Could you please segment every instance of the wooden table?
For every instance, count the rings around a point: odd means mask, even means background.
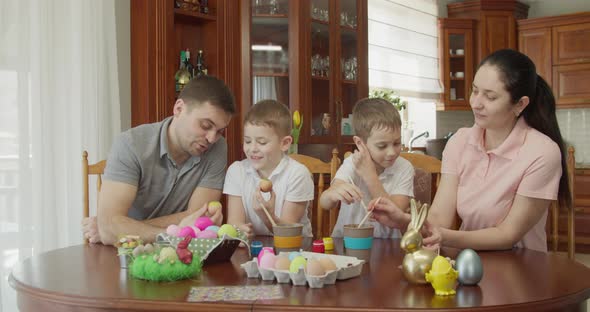
[[[188,292],[192,286],[250,285],[273,284],[257,279],[248,279],[239,265],[247,260],[246,250],[242,248],[236,251],[230,262],[205,266],[199,279],[168,283],[155,283],[129,278],[126,271],[119,268],[119,261],[114,248],[101,245],[82,245],[50,251],[28,259],[14,268],[9,281],[18,292],[18,305],[21,311],[104,311],[110,309],[120,311],[200,311],[259,310],[274,311],[319,310],[342,311],[365,310],[405,310],[422,311],[438,308],[448,311],[466,308],[470,311],[585,311],[585,300],[590,297],[590,269],[563,256],[524,250],[479,253],[484,266],[484,277],[478,286],[458,287],[456,295],[451,297],[436,297],[430,285],[410,285],[405,281],[399,267],[404,256],[398,241],[375,239],[370,262],[365,264],[361,276],[318,289],[287,284],[281,284],[286,299],[246,302],[186,303]],[[342,254],[342,241],[335,239],[336,253]],[[450,250],[447,254],[456,258],[456,251]]]

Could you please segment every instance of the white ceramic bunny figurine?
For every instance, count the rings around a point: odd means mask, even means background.
[[[416,203],[415,199],[411,199],[410,203],[411,209],[411,220],[407,230],[403,236],[400,245],[406,252],[402,265],[402,270],[407,280],[412,283],[426,284],[425,273],[431,269],[432,262],[437,255],[435,252],[422,248],[422,241],[423,239],[420,231],[428,215],[428,204],[424,204],[419,208],[420,202]]]

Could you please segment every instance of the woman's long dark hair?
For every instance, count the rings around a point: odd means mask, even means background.
[[[521,112],[528,125],[544,134],[553,140],[559,147],[561,154],[561,158],[562,174],[559,185],[558,200],[560,207],[566,207],[571,210],[571,198],[568,175],[567,164],[567,150],[559,128],[556,116],[556,106],[555,99],[550,87],[542,77],[537,74],[535,65],[527,56],[517,51],[509,49],[502,49],[494,52],[488,56],[480,63],[479,68],[483,65],[490,65],[496,67],[501,74],[500,77],[511,97],[512,102],[515,104],[524,96],[528,96],[530,101],[526,108]]]

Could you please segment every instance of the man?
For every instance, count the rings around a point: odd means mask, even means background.
[[[115,140],[105,168],[104,181],[99,197],[98,217],[83,220],[84,235],[92,242],[101,242],[105,244],[115,244],[119,234],[131,234],[138,235],[146,242],[152,242],[158,233],[165,232],[167,226],[173,224],[192,225],[197,218],[204,215],[211,217],[215,223],[220,224],[222,219],[221,210],[208,211],[207,202],[220,199],[224,180],[227,157],[227,144],[222,136],[235,110],[234,98],[227,86],[219,79],[207,75],[194,79],[185,86],[174,105],[173,115],[160,122],[138,126],[122,133]]]

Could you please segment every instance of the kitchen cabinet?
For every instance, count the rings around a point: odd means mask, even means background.
[[[259,100],[270,98],[276,99],[289,106],[291,111],[299,110],[303,118],[303,126],[298,144],[305,150],[305,145],[323,145],[326,152],[314,156],[331,157],[331,148],[335,146],[342,152],[352,144],[352,128],[348,118],[357,100],[368,96],[368,73],[367,0],[248,0],[240,2],[240,19],[242,27],[242,76],[243,80],[242,97],[242,111],[246,111]],[[309,148],[313,151],[318,146]]]
[[[441,81],[443,85],[443,92],[440,100],[437,104],[437,109],[442,110],[470,110],[469,97],[473,75],[473,53],[474,49],[473,38],[474,21],[470,19],[457,19],[447,18],[438,20],[439,38],[439,53],[440,65],[439,63]]]
[[[590,83],[590,12],[580,13],[523,20],[518,21],[519,43],[519,50],[528,55],[535,64],[538,72],[551,86],[555,96],[558,108],[577,108],[590,107],[590,92],[587,87]]]
[[[240,39],[239,24],[234,22],[238,17],[238,11],[230,0],[206,0],[207,10],[203,11],[196,7],[188,7],[191,1],[177,0],[130,0],[131,14],[130,18],[131,38],[131,108],[132,126],[159,121],[172,115],[173,106],[177,96],[175,85],[175,73],[178,69],[180,51],[188,48],[191,53],[191,60],[194,65],[198,50],[202,50],[209,75],[215,76],[223,80],[234,93],[238,104],[241,100],[239,92],[241,82],[239,73],[240,55],[239,45]],[[227,130],[229,162],[237,159],[241,153],[241,136],[237,136],[237,123],[233,120]],[[238,106],[237,116],[241,113]],[[193,0],[192,4],[199,4]]]
[[[516,21],[528,17],[528,6],[515,0],[475,0],[447,4],[448,18],[439,18],[439,59],[441,71],[440,78],[444,91],[437,105],[437,110],[470,110],[469,101],[470,86],[478,65],[486,56],[497,50],[506,48],[517,49],[517,40]],[[463,58],[459,57],[455,53],[451,53],[453,41],[465,45]],[[462,78],[456,76],[450,77],[451,73],[456,73],[460,69],[464,69]]]

